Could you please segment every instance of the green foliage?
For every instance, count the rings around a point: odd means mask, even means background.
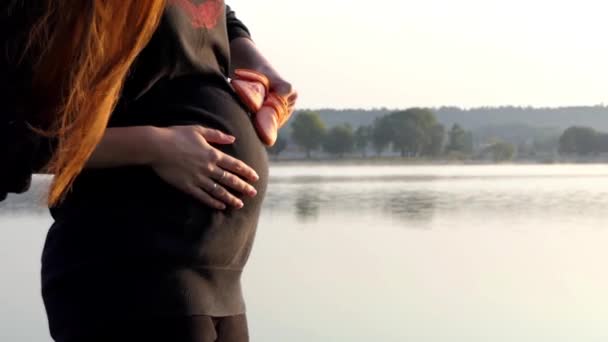
[[[515,151],[515,146],[509,143],[501,142],[497,142],[489,146],[484,149],[483,154],[491,156],[492,160],[495,162],[500,162],[509,161],[513,159]]]
[[[596,151],[600,153],[604,153],[608,152],[608,134],[602,132],[598,132],[596,136]]]
[[[306,111],[299,111],[290,122],[292,140],[305,150],[309,158],[311,152],[322,146],[328,153],[339,156],[357,150],[364,158],[370,146],[379,155],[390,147],[404,156],[437,158],[443,156],[454,159],[467,159],[472,157],[474,146],[490,146],[476,153],[498,161],[511,160],[517,150],[518,157],[525,158],[552,155],[556,152],[584,155],[608,151],[608,134],[604,134],[587,127],[570,127],[559,137],[561,132],[557,126],[533,126],[527,123],[505,123],[503,119],[509,116],[510,110],[520,114],[532,109],[505,107],[503,108],[485,108],[474,110],[462,110],[451,108],[442,108],[435,112],[428,109],[415,108],[390,113],[385,108],[374,111],[359,111],[355,110],[329,111],[322,115],[334,115],[329,121],[333,127],[330,136],[326,137],[326,130],[323,117],[316,112]],[[475,129],[475,143],[472,131],[467,130],[445,115],[453,112],[465,116],[487,114],[493,116],[501,114],[498,124],[466,126]],[[280,140],[275,147],[269,149],[270,154],[279,155],[285,147]],[[358,123],[354,132],[343,124],[337,124],[338,118],[343,122]],[[449,131],[437,120],[437,116],[450,125]],[[608,107],[591,108],[598,111],[607,111]],[[359,120],[368,120],[362,125]],[[535,113],[546,113],[537,109]]]
[[[371,140],[373,132],[373,126],[359,126],[354,134],[354,144],[355,150],[361,153],[362,157],[366,157],[366,152]]]
[[[299,113],[293,120],[292,126],[292,138],[297,144],[306,150],[307,157],[310,159],[311,151],[318,149],[323,141],[326,131],[326,126],[317,112],[305,111]]]
[[[392,140],[393,130],[391,123],[388,116],[384,116],[375,119],[372,128],[372,134],[371,139],[373,147],[377,154],[380,155],[388,146]]]
[[[472,154],[474,149],[473,142],[473,133],[470,131],[466,131],[465,136],[465,142],[464,147],[465,147],[463,152],[467,154]]]
[[[333,155],[336,155],[341,157],[346,153],[352,152],[354,147],[355,139],[354,133],[352,127],[348,124],[344,124],[337,126],[333,127],[326,135],[323,143],[323,147],[325,151]]]
[[[443,125],[437,123],[432,127],[431,132],[431,140],[426,149],[424,154],[433,157],[438,157],[442,154],[445,137],[445,129]]]
[[[415,110],[408,110],[406,111],[396,112],[390,115],[389,117],[393,131],[392,137],[393,147],[396,151],[400,151],[402,156],[418,156],[422,149],[428,139],[423,122],[424,118]]]
[[[473,151],[473,138],[472,133],[464,130],[458,124],[454,124],[451,129],[449,133],[449,138],[448,145],[446,148],[446,152],[459,152],[463,154],[471,154]]]
[[[277,140],[274,145],[268,148],[268,152],[272,155],[276,157],[283,151],[284,151],[288,144],[287,139],[281,135],[277,136]]]
[[[593,128],[587,127],[582,127],[574,126],[565,130],[559,140],[559,152],[563,154],[571,154],[586,155],[598,152],[599,148],[597,143],[598,139],[598,133]]]
[[[492,107],[482,107],[466,109],[455,107],[441,107],[432,109],[439,122],[449,129],[455,122],[468,130],[472,130],[476,138],[480,137],[480,142],[489,141],[488,137],[483,131],[489,126],[498,127],[503,134],[495,136],[498,140],[516,144],[520,142],[512,139],[530,138],[534,136],[544,134],[541,130],[551,130],[551,135],[560,135],[565,129],[574,124],[584,126],[593,127],[597,130],[608,132],[608,106],[603,105],[587,106],[552,108],[539,108],[510,106]],[[365,125],[372,125],[375,119],[389,114],[393,111],[383,108],[378,108],[369,110],[359,109],[331,109],[327,108],[318,110],[324,122],[330,127],[343,122],[348,122],[354,127]],[[508,127],[521,125],[521,131],[515,127]],[[529,129],[540,129],[538,132],[533,132]],[[509,138],[510,133],[518,135]],[[520,131],[520,133],[515,132],[514,128]]]
[[[433,143],[433,136],[438,124],[433,112],[427,109],[415,108],[404,111],[396,112],[389,115],[388,118],[392,132],[390,136],[394,149],[400,152],[402,156],[412,156],[417,157],[422,155],[426,152],[430,150]]]

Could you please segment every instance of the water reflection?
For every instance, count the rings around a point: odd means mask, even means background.
[[[295,217],[301,222],[321,222],[334,217],[355,218],[380,217],[406,229],[422,229],[458,227],[458,220],[465,220],[472,226],[496,225],[513,229],[537,220],[534,224],[543,227],[547,226],[538,215],[559,217],[566,222],[605,221],[605,207],[608,203],[608,168],[595,166],[588,168],[564,166],[547,167],[507,166],[503,168],[470,167],[452,168],[450,173],[444,172],[444,167],[432,168],[416,168],[404,167],[387,169],[379,168],[375,171],[363,168],[361,177],[357,178],[354,168],[343,170],[339,168],[297,169],[289,169],[289,173],[297,172],[298,176],[290,176],[285,169],[279,168],[271,182],[264,209],[268,213]],[[456,221],[444,219],[448,215],[458,217]],[[514,173],[513,177],[506,176],[506,171]],[[589,175],[581,177],[587,171]]]
[[[518,167],[502,167],[274,168],[270,171],[280,178],[271,180],[253,253],[244,276],[253,341],[327,342],[331,341],[504,342],[537,342],[604,341],[608,333],[608,298],[605,294],[608,283],[605,261],[608,257],[608,167],[586,166],[572,168],[568,166]],[[40,251],[51,219],[39,201],[44,186],[36,183],[32,193],[11,197],[10,201],[0,204],[0,268],[3,272],[0,290],[0,341],[49,341],[39,287],[39,265]]]
[[[428,228],[428,226],[424,223],[429,222],[433,219],[435,211],[437,199],[435,194],[421,191],[404,191],[387,195],[384,203],[383,212],[392,217],[407,223],[414,221],[417,224],[409,225],[409,227]]]
[[[290,213],[297,218],[299,222],[315,222],[321,219],[338,216],[352,217],[381,215],[388,219],[400,221],[403,226],[420,226],[432,220],[434,215],[438,194],[435,192],[410,189],[406,186],[382,186],[378,184],[372,185],[364,183],[325,183],[313,185],[293,184],[272,184],[266,200],[265,210]],[[410,225],[413,221],[416,224]]]
[[[500,168],[471,167],[453,168],[446,167],[412,168],[408,167],[367,169],[363,167],[358,178],[355,168],[301,168],[297,169],[277,167],[270,170],[274,173],[270,183],[262,214],[275,217],[279,220],[294,218],[299,222],[312,224],[336,217],[366,219],[379,217],[403,228],[421,229],[458,226],[458,221],[444,220],[447,215],[459,217],[473,225],[483,226],[489,222],[512,227],[530,223],[530,217],[538,217],[538,213],[548,216],[560,217],[563,221],[576,222],[595,220],[607,224],[597,225],[597,229],[608,226],[605,209],[608,204],[608,168],[590,167],[587,179],[580,176],[588,169],[576,167],[569,175],[570,166],[516,168],[509,166],[504,169]],[[10,195],[9,200],[0,203],[0,216],[40,216],[49,215],[42,201],[50,179],[43,177],[35,177],[31,191],[23,195]],[[517,176],[508,178],[505,170]],[[540,221],[539,226],[546,225]]]
[[[321,197],[320,190],[317,188],[307,189],[307,190],[299,192],[295,200],[295,212],[297,217],[300,222],[315,221],[319,218],[320,213],[321,201]]]

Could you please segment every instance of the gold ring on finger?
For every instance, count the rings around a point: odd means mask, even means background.
[[[220,178],[219,177],[219,182],[224,182],[222,181],[226,178],[227,174],[227,173],[224,169]]]

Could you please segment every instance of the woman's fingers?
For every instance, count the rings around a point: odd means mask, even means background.
[[[213,170],[212,173],[213,174],[212,178],[218,182],[218,183],[223,184],[235,190],[248,195],[248,196],[253,197],[257,195],[257,190],[252,186],[240,178],[229,172],[218,167],[217,170]]]
[[[212,162],[217,162],[217,165],[238,175],[252,181],[256,181],[260,178],[253,169],[241,161],[230,156],[214,148],[211,154],[217,156]],[[235,137],[224,133],[218,130],[199,126],[197,126],[197,130],[205,140],[209,143],[228,144],[233,143],[236,139]]]
[[[243,207],[244,203],[238,198],[228,191],[221,185],[217,183],[213,180],[209,178],[205,177],[201,177],[199,181],[199,187],[203,189],[208,194],[212,196],[216,199],[222,202],[237,208],[239,209]]]
[[[222,210],[226,209],[226,205],[220,201],[216,199],[202,189],[198,187],[193,185],[188,188],[188,192],[197,199],[203,203],[209,206],[217,209]]]
[[[217,166],[218,166],[225,170],[232,172],[232,173],[247,179],[251,181],[255,181],[259,180],[259,177],[255,170],[250,167],[243,162],[226,154],[221,153],[220,157],[217,162]]]
[[[208,143],[225,144],[229,144],[233,143],[236,139],[235,137],[222,132],[218,130],[204,127],[200,126],[196,126],[197,130],[201,135]]]

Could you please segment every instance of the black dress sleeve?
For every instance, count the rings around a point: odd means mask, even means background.
[[[231,6],[226,6],[226,20],[228,31],[229,40],[231,41],[234,39],[243,37],[251,39],[251,35],[247,27],[237,18],[235,12],[229,7]]]

